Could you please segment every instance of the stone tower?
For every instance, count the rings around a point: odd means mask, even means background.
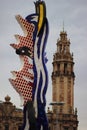
[[[63,30],[64,31],[60,32],[60,37],[57,41],[57,50],[53,57],[53,64],[52,81],[52,96],[53,103],[51,103],[53,110],[51,113],[48,109],[48,116],[49,122],[51,122],[49,127],[50,127],[51,130],[77,130],[78,123],[77,116],[77,110],[74,111],[74,82],[75,78],[74,69],[73,69],[74,67],[73,54],[71,54],[70,49],[70,41],[67,37],[67,33]],[[56,123],[53,123],[54,122]]]
[[[57,50],[55,54],[54,53],[53,62],[53,66],[52,79],[52,83],[53,101],[56,102],[64,102],[63,109],[63,113],[67,113],[67,114],[71,112],[72,111],[73,113],[74,105],[74,81],[75,77],[73,69],[74,65],[73,58],[73,56],[70,51],[70,40],[67,39],[67,33],[65,31],[61,31],[63,32],[60,32],[60,37],[57,41]]]

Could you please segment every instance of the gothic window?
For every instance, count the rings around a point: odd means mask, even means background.
[[[73,65],[71,63],[71,72],[73,72]]]
[[[64,44],[64,53],[66,53],[66,46]]]
[[[54,90],[53,95],[53,101],[56,101],[56,90]]]
[[[75,126],[73,129],[73,130],[77,130]]]
[[[62,52],[62,45],[60,44],[59,48],[59,52]]]
[[[23,127],[19,125],[18,128],[18,130],[21,130],[22,128]]]
[[[7,124],[5,124],[4,128],[5,126],[5,130],[9,130],[9,125]]]
[[[64,127],[64,130],[69,130],[68,127]]]
[[[66,75],[67,71],[67,63],[64,63],[64,72]]]
[[[60,64],[57,65],[58,73],[60,70]]]
[[[51,130],[50,126],[49,125],[49,130]]]

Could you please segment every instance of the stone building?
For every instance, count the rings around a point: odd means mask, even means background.
[[[21,109],[16,108],[10,101],[10,97],[8,96],[5,97],[5,102],[0,101],[0,130],[21,130],[22,122],[23,118],[23,114]]]
[[[52,107],[52,113],[48,108],[48,112],[47,114],[49,122],[49,126],[50,130],[77,130],[78,126],[78,122],[77,109],[74,110],[74,79],[75,81],[74,67],[73,54],[71,54],[70,49],[70,41],[67,37],[67,33],[63,30],[64,31],[60,32],[60,36],[58,40],[57,41],[57,48],[56,52],[53,57],[53,61],[52,66],[53,64],[52,81],[52,98],[53,102],[51,103]]]

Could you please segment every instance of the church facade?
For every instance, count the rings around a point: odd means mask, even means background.
[[[5,97],[5,102],[0,101],[0,130],[21,130],[23,118],[23,114],[22,110],[15,107],[10,101],[10,97],[8,96]]]
[[[60,36],[58,40],[57,41],[57,48],[56,52],[53,57],[53,61],[52,66],[53,64],[52,79],[52,100],[53,102],[51,103],[52,107],[52,113],[48,108],[48,112],[47,114],[49,122],[49,126],[50,130],[77,130],[78,126],[78,120],[77,111],[76,107],[74,110],[74,79],[75,81],[74,67],[73,54],[71,54],[70,49],[70,41],[67,37],[67,33],[63,30],[64,31],[60,32]]]

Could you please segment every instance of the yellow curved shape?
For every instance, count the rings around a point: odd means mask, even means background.
[[[43,24],[44,16],[44,9],[43,4],[40,4],[39,7],[39,13],[38,26],[38,33],[39,33]]]

